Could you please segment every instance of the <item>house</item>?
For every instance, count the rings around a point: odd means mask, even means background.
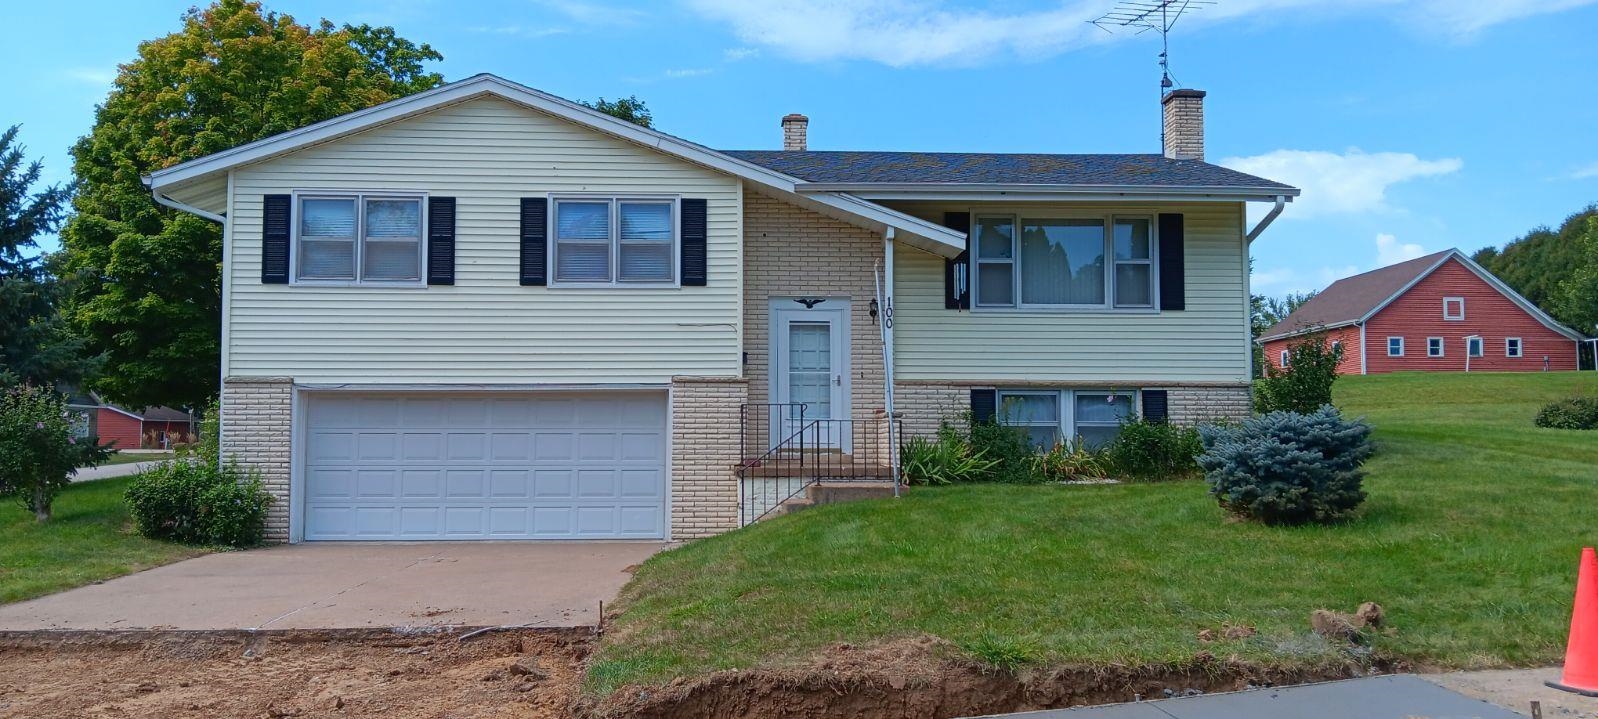
[[[196,425],[192,416],[185,412],[167,407],[148,408],[142,411],[134,411],[106,402],[94,392],[73,391],[68,393],[67,408],[82,415],[83,419],[75,424],[77,436],[81,438],[95,436],[101,445],[118,449],[165,448],[195,433]]]
[[[805,116],[782,117],[783,151],[718,151],[489,75],[478,76],[158,171],[145,178],[157,201],[224,225],[221,445],[278,495],[268,526],[272,540],[695,538],[733,529],[781,496],[748,476],[751,467],[779,467],[779,455],[853,463],[875,446],[872,467],[894,462],[896,431],[931,432],[949,412],[1003,413],[1041,443],[1078,436],[1103,438],[1131,412],[1183,422],[1247,413],[1249,405],[1248,244],[1264,226],[1245,227],[1245,202],[1271,202],[1278,211],[1298,190],[1203,162],[1203,92],[1179,89],[1164,98],[1165,153],[1135,155],[1024,155],[809,151]]]
[[[1543,371],[1576,370],[1583,336],[1553,319],[1457,249],[1450,249],[1336,281],[1260,336],[1267,362],[1279,368],[1288,362],[1288,348],[1306,335],[1321,333],[1344,349],[1339,374],[1368,374],[1401,371]]]

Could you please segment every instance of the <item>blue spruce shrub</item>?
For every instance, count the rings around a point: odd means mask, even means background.
[[[1308,414],[1280,411],[1257,416],[1236,425],[1206,426],[1199,431],[1204,449],[1198,460],[1213,494],[1228,513],[1272,525],[1288,525],[1333,522],[1351,513],[1365,498],[1360,467],[1375,449],[1369,438],[1371,427],[1362,420],[1346,420],[1329,403]]]

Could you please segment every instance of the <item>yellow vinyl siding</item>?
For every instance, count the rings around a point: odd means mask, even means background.
[[[1019,381],[1116,383],[1239,382],[1248,381],[1249,355],[1246,319],[1245,260],[1241,205],[1234,203],[1170,205],[1128,203],[1117,205],[1061,205],[1039,210],[1040,204],[994,206],[995,213],[1018,210],[1023,214],[1069,216],[1079,213],[1120,213],[1150,215],[1165,211],[1185,214],[1186,311],[1081,311],[1059,312],[1002,310],[953,311],[944,308],[944,259],[931,254],[901,247],[895,256],[895,378],[907,381],[943,380],[985,382]],[[944,211],[967,211],[972,206],[900,202],[887,205],[941,223]]]
[[[740,370],[740,183],[734,178],[496,98],[478,98],[235,170],[229,234],[226,376],[288,376],[299,382],[408,384],[659,383],[675,375],[736,376]],[[457,199],[456,285],[423,287],[355,287],[260,284],[261,196],[299,191],[415,191]],[[519,286],[519,198],[553,193],[680,195],[708,199],[708,287],[569,289]]]

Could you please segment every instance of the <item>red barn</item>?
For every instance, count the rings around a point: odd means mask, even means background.
[[[155,407],[136,412],[105,402],[95,393],[69,393],[67,405],[70,410],[85,416],[86,421],[78,421],[78,436],[97,436],[102,446],[113,446],[117,449],[165,449],[170,443],[192,439],[197,427],[195,420],[186,412],[165,407]]]
[[[1302,336],[1320,331],[1345,348],[1339,367],[1340,374],[1366,374],[1407,371],[1501,371],[1577,370],[1582,335],[1560,324],[1458,250],[1452,249],[1338,280],[1262,335],[1266,361],[1279,368],[1285,361],[1288,347]]]

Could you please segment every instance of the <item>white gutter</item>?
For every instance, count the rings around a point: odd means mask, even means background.
[[[1282,212],[1287,201],[1287,196],[1283,195],[1277,195],[1275,199],[1275,205],[1268,213],[1246,236],[1247,243],[1252,243]]]
[[[1046,195],[1060,194],[1125,195],[1144,195],[1168,198],[1172,196],[1225,197],[1247,197],[1266,200],[1299,196],[1300,189],[1278,186],[1145,185],[1110,184],[990,183],[947,183],[925,182],[892,183],[878,182],[813,182],[797,181],[793,189],[800,193],[842,192],[864,197],[880,197],[887,193],[944,194],[967,195],[974,192],[1004,194],[1027,193]]]
[[[158,192],[152,191],[152,195],[157,203],[180,211],[190,213],[218,223],[225,223],[225,216],[200,209],[191,205],[178,202]]]

